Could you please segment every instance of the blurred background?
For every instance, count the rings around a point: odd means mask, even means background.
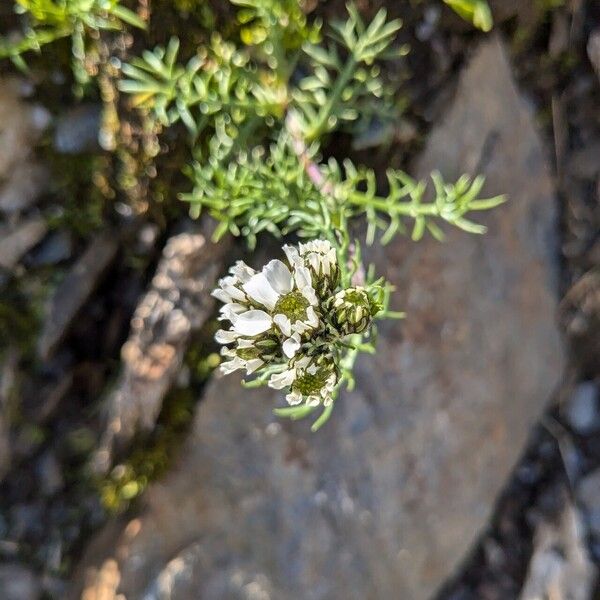
[[[253,255],[239,239],[210,240],[215,224],[208,218],[193,219],[177,195],[192,185],[182,170],[189,161],[183,123],[166,129],[143,119],[118,88],[121,64],[177,34],[184,57],[215,33],[249,46],[271,34],[241,19],[238,7],[214,0],[143,0],[125,3],[148,23],[146,31],[132,28],[95,34],[75,73],[70,39],[59,39],[15,61],[0,60],[0,600],[66,599],[341,598],[585,600],[600,597],[600,167],[600,5],[592,0],[489,1],[494,29],[481,32],[439,0],[358,1],[357,7],[368,21],[382,5],[404,22],[396,43],[411,50],[383,67],[399,117],[387,125],[376,124],[357,135],[333,133],[321,152],[375,168],[382,187],[389,165],[425,178],[435,168],[448,177],[484,173],[487,195],[506,193],[510,201],[480,219],[489,229],[483,238],[449,230],[446,242],[397,240],[366,255],[395,286],[394,309],[407,311],[407,320],[383,324],[377,355],[363,357],[357,367],[357,389],[343,394],[330,423],[315,435],[306,423],[281,423],[270,412],[279,397],[267,391],[243,391],[237,379],[217,376],[216,311],[209,293],[230,262],[241,257],[256,267],[279,248],[265,236]],[[307,24],[345,17],[343,1],[302,3]],[[10,0],[0,2],[0,35],[15,40],[25,24]]]

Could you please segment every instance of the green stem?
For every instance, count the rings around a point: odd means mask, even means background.
[[[313,433],[317,431],[327,422],[331,415],[334,405],[334,401],[332,403],[325,407],[318,419],[312,424],[311,429]]]
[[[14,57],[29,51],[37,49],[42,46],[53,42],[58,39],[66,37],[72,34],[71,29],[60,28],[48,31],[38,31],[32,37],[27,36],[14,43],[9,42],[0,36],[0,59]]]
[[[353,75],[357,65],[356,59],[351,55],[343,70],[337,79],[327,102],[321,108],[315,123],[306,136],[307,141],[311,142],[323,135],[327,130],[327,124],[333,110],[339,100],[341,95],[347,84]]]
[[[437,216],[439,211],[436,205],[432,203],[424,204],[417,204],[410,202],[397,203],[381,197],[371,197],[364,193],[360,192],[353,192],[346,198],[349,204],[362,207],[369,206],[388,214],[404,215],[413,217],[425,215],[430,216]]]

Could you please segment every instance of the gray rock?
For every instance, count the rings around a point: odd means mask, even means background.
[[[37,199],[47,187],[49,179],[49,170],[42,164],[35,161],[28,161],[15,166],[5,184],[0,187],[0,211],[6,213],[22,212],[34,204]]]
[[[40,492],[46,496],[52,496],[63,487],[64,481],[61,467],[53,451],[49,450],[41,456],[37,464],[37,470],[40,483]]]
[[[105,272],[116,256],[119,245],[119,240],[115,233],[107,231],[96,235],[91,241],[82,255],[73,266],[55,291],[47,304],[42,331],[38,343],[38,353],[43,360],[49,358],[66,334],[80,310],[96,288]]]
[[[54,148],[59,152],[65,154],[75,154],[90,151],[95,151],[100,149],[98,138],[100,127],[102,109],[101,105],[83,105],[72,108],[59,118],[56,124],[54,135]]]
[[[585,510],[587,520],[591,533],[600,539],[600,468],[589,474],[580,481],[577,487],[576,492],[577,499]]]
[[[0,588],[3,600],[38,600],[41,595],[41,586],[39,581],[31,571],[24,566],[14,563],[0,565]]]
[[[529,433],[562,374],[561,342],[555,325],[554,246],[555,210],[552,184],[529,106],[519,98],[501,42],[492,36],[481,47],[462,76],[456,98],[444,121],[432,134],[416,172],[422,176],[436,166],[449,178],[481,168],[487,174],[486,194],[509,193],[510,202],[480,219],[490,230],[484,238],[449,229],[444,245],[428,239],[416,245],[403,238],[370,254],[378,269],[397,287],[392,306],[407,311],[406,321],[383,323],[375,356],[363,356],[357,366],[357,388],[341,396],[330,421],[318,434],[311,434],[308,422],[279,423],[270,412],[283,401],[280,393],[269,390],[243,390],[236,377],[214,378],[200,403],[190,435],[172,472],[146,490],[144,510],[131,522],[112,522],[90,547],[73,589],[73,597],[98,584],[102,564],[118,563],[120,590],[129,600],[247,598],[326,599],[402,598],[418,600],[429,598],[459,565],[488,520],[498,494],[520,455]]]
[[[588,40],[587,49],[587,53],[590,60],[599,79],[600,79],[600,28],[595,28],[591,33]]]
[[[23,101],[21,97],[22,87],[17,79],[0,79],[0,211],[7,213],[23,210],[31,205],[44,189],[48,179],[47,170],[32,157],[32,149],[35,144],[50,121],[50,114],[43,107]]]
[[[588,434],[600,429],[600,407],[598,403],[598,387],[594,382],[588,381],[579,384],[574,391],[565,408],[565,415],[568,422],[575,432],[584,435]]]
[[[12,227],[5,226],[0,233],[0,267],[11,271],[15,267],[22,257],[25,254],[40,242],[47,232],[47,225],[45,219],[38,217],[33,217],[23,221]]]
[[[72,236],[66,231],[55,231],[48,235],[34,252],[26,264],[32,267],[51,266],[66,261],[72,256],[73,246]]]

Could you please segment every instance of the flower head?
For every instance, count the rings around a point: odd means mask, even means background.
[[[347,341],[351,336],[365,332],[379,308],[364,287],[340,288],[341,273],[335,248],[326,240],[315,240],[295,246],[283,246],[287,261],[273,259],[258,272],[239,260],[230,270],[228,275],[221,279],[213,295],[223,303],[219,319],[230,323],[230,327],[219,330],[214,338],[223,345],[221,370],[226,374],[242,368],[248,374],[254,373],[272,388],[286,390],[286,401],[293,406],[301,404],[310,407],[331,405],[340,383],[341,358],[348,349]]]
[[[333,394],[339,379],[339,374],[336,368],[333,356],[328,354],[317,357],[303,356],[290,362],[287,369],[281,373],[273,374],[269,380],[268,385],[275,389],[289,388],[289,392],[285,397],[290,405],[296,405],[303,402],[311,406],[322,404],[327,407],[333,400]]]

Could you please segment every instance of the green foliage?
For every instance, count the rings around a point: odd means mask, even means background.
[[[427,230],[440,241],[444,235],[436,221],[443,221],[469,232],[479,234],[486,232],[484,227],[465,218],[468,213],[493,208],[506,200],[503,196],[486,199],[477,198],[484,182],[483,176],[472,180],[465,175],[453,184],[445,183],[439,173],[432,173],[433,199],[426,201],[427,181],[416,181],[400,170],[387,170],[389,193],[385,196],[378,195],[374,170],[358,168],[349,160],[343,161],[343,169],[333,158],[319,169],[324,179],[319,189],[292,149],[293,141],[285,132],[266,157],[261,150],[239,156],[227,166],[215,168],[195,162],[191,174],[194,184],[193,192],[181,194],[181,198],[191,204],[193,215],[198,216],[204,209],[221,222],[214,235],[218,239],[227,232],[247,239],[250,247],[254,247],[259,233],[266,231],[278,237],[297,231],[301,237],[322,237],[338,244],[337,232],[343,232],[351,219],[364,216],[368,222],[367,243],[373,243],[377,231],[382,232],[381,243],[388,243],[397,232],[406,233],[406,221],[412,221],[412,240],[420,240]],[[312,169],[317,169],[316,146],[311,149]]]
[[[386,11],[381,9],[367,27],[353,4],[348,4],[349,17],[344,23],[333,23],[331,37],[336,43],[327,47],[311,44],[304,44],[304,50],[311,60],[312,74],[302,79],[297,88],[292,93],[294,100],[293,110],[304,140],[310,143],[336,128],[341,123],[353,122],[360,118],[369,121],[376,115],[381,119],[392,116],[389,106],[385,106],[372,100],[384,96],[384,85],[380,77],[380,70],[374,61],[398,56],[407,52],[406,48],[394,51],[389,50],[395,34],[402,27],[399,20],[386,21]]]
[[[211,156],[219,155],[218,147],[229,151],[242,126],[251,128],[272,118],[282,118],[287,100],[287,88],[279,83],[269,72],[258,71],[252,67],[248,53],[237,49],[232,43],[226,42],[217,34],[213,34],[209,47],[201,47],[196,55],[184,66],[176,64],[180,44],[177,38],[172,38],[166,48],[158,47],[151,51],[144,51],[142,56],[123,66],[123,73],[129,78],[120,82],[119,90],[132,95],[132,104],[165,126],[169,126],[181,121],[189,131],[192,142],[208,130],[218,138]]]
[[[230,0],[233,5],[239,6],[238,20],[242,26],[240,33],[240,38],[243,44],[259,52],[259,58],[265,61],[271,69],[276,70],[288,77],[295,66],[297,52],[304,43],[317,43],[320,38],[320,22],[309,23],[303,9],[303,3],[296,0]]]
[[[43,46],[61,38],[71,37],[75,74],[84,79],[81,63],[86,59],[86,40],[89,33],[105,30],[121,30],[127,25],[144,29],[145,23],[136,13],[122,6],[118,0],[15,0],[15,11],[23,15],[26,23],[23,36],[16,41],[0,38],[0,58],[10,58],[19,66],[26,67],[21,55],[29,51],[40,51]]]
[[[486,0],[445,0],[443,1],[464,19],[473,23],[474,26],[486,32],[490,31],[493,26],[493,21],[491,11]]]
[[[285,50],[285,35],[276,33],[281,24],[282,4],[271,0],[236,0],[235,4],[243,4],[242,21],[265,23],[275,22],[264,45],[273,60],[257,60],[249,50],[241,50],[213,34],[209,46],[199,48],[198,53],[183,66],[177,64],[179,45],[177,38],[172,39],[166,48],[158,47],[122,67],[127,78],[120,83],[121,91],[133,95],[132,104],[167,126],[182,120],[194,141],[207,131],[216,136],[205,155],[221,160],[228,155],[240,133],[244,134],[239,147],[246,143],[250,133],[255,137],[258,129],[281,124],[286,112],[293,115],[304,139],[310,143],[344,124],[354,123],[354,130],[363,130],[375,117],[380,121],[393,119],[397,113],[380,75],[380,67],[374,61],[406,53],[406,47],[392,52],[390,47],[394,34],[402,25],[398,20],[386,21],[386,12],[381,10],[369,26],[365,25],[353,5],[348,5],[349,19],[343,23],[333,23],[332,37],[337,43],[324,48],[311,42],[319,30],[305,26],[305,21],[289,15],[285,21],[292,30],[292,38],[305,37],[302,56],[297,57],[312,72],[300,80],[297,86],[290,85],[289,61],[275,58]]]

